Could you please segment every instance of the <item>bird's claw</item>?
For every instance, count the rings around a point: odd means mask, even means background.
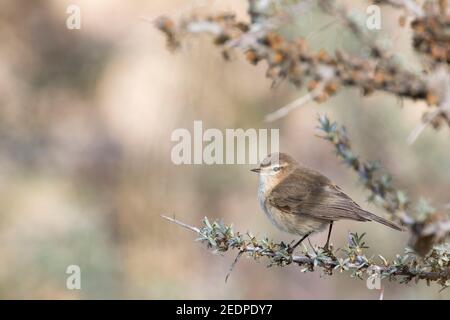
[[[324,252],[324,253],[328,254],[332,254],[333,253],[332,249],[332,245],[327,244],[322,248]]]
[[[292,255],[295,249],[295,247],[293,247],[289,244],[288,243],[287,248],[286,250],[289,255]]]

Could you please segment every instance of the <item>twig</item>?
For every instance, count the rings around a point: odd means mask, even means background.
[[[427,256],[419,260],[409,253],[404,256],[397,256],[396,260],[390,264],[383,258],[384,265],[377,265],[361,253],[363,249],[368,247],[362,241],[363,235],[352,234],[352,240],[348,249],[343,250],[347,255],[341,258],[336,257],[333,251],[321,251],[316,254],[307,252],[303,255],[294,255],[289,251],[287,245],[277,244],[267,240],[257,240],[251,236],[249,240],[243,240],[240,235],[219,222],[210,223],[205,217],[204,227],[200,229],[186,224],[178,220],[165,216],[161,216],[167,220],[179,225],[201,236],[200,241],[205,242],[215,251],[225,252],[231,249],[238,249],[239,253],[232,265],[231,270],[243,253],[247,253],[251,257],[257,259],[262,256],[270,258],[270,266],[274,265],[283,266],[294,263],[300,266],[308,266],[304,271],[312,271],[318,266],[323,268],[325,273],[332,274],[333,270],[348,271],[353,271],[354,276],[361,278],[363,274],[371,268],[376,268],[380,273],[380,277],[395,281],[397,276],[402,277],[401,281],[406,283],[414,279],[424,279],[428,281],[435,281],[447,288],[450,275],[449,252],[443,249],[436,249]],[[442,256],[446,263],[436,262],[436,256]]]
[[[438,116],[441,111],[442,110],[437,109],[432,111],[428,116],[426,120],[425,120],[420,123],[412,130],[407,139],[407,143],[408,145],[412,145],[417,139],[423,131],[436,116]]]
[[[165,215],[161,215],[161,217],[169,221],[177,224],[187,229],[197,233],[199,234],[201,233],[199,228],[194,227],[184,223],[174,218],[169,217]]]
[[[331,26],[337,22],[336,18],[321,27],[317,30],[312,31],[311,33],[307,35],[305,39],[308,40],[310,40],[315,36],[321,32],[327,29]]]
[[[226,283],[233,270],[238,261],[244,252],[244,251],[241,250],[236,257],[229,269],[229,271],[226,276],[225,279],[225,281]]]
[[[318,88],[313,91],[306,94],[275,111],[267,115],[266,116],[264,121],[267,122],[273,122],[288,115],[289,113],[297,108],[298,108],[309,102],[317,97],[321,94],[323,86],[320,86],[320,88]]]
[[[450,222],[450,216],[440,212],[429,205],[417,206],[414,210],[411,205],[411,201],[405,191],[395,188],[392,177],[389,173],[380,173],[381,166],[378,162],[368,161],[361,161],[359,157],[355,155],[350,145],[350,140],[347,134],[345,127],[339,126],[336,122],[332,122],[325,116],[320,116],[319,119],[320,126],[318,128],[324,133],[323,138],[331,142],[334,146],[337,155],[344,160],[347,165],[359,175],[360,180],[371,193],[368,200],[382,207],[391,214],[391,219],[397,220],[409,228],[410,234],[409,246],[421,255],[427,254],[434,245],[444,242],[450,235],[450,228],[446,227]]]

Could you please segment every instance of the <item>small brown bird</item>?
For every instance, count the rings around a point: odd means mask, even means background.
[[[259,184],[258,197],[261,207],[268,217],[279,229],[303,237],[291,248],[293,249],[314,232],[319,232],[329,225],[329,230],[325,247],[328,248],[333,222],[338,220],[345,219],[360,221],[375,221],[402,232],[402,228],[387,220],[364,210],[327,178],[318,172],[301,165],[290,156],[283,153],[273,153],[262,161],[259,168],[250,170],[259,173]]]

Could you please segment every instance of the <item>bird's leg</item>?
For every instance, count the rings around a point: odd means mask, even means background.
[[[291,248],[292,252],[300,243],[301,245],[302,241],[306,239],[312,232],[310,232],[305,235],[293,246]]]
[[[325,250],[328,250],[329,248],[329,242],[331,234],[333,223],[333,221],[331,221],[329,227],[329,229],[326,243],[324,247]]]

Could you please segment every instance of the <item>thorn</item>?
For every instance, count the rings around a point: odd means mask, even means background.
[[[229,271],[226,276],[225,279],[225,283],[227,283],[227,281],[233,270],[239,259],[242,255],[245,252],[241,250],[240,250],[238,254],[230,267]]]
[[[323,85],[319,85],[314,91],[308,93],[293,101],[279,109],[267,115],[266,116],[264,120],[266,122],[272,122],[284,117],[293,110],[304,105],[305,104],[309,102],[318,96],[322,93]]]
[[[164,219],[168,220],[169,221],[179,225],[187,229],[197,233],[199,234],[200,233],[200,229],[186,224],[176,219],[174,214],[174,218],[169,217],[165,215],[161,214],[160,216]]]
[[[417,139],[432,120],[440,113],[440,109],[438,109],[431,113],[427,118],[425,121],[421,122],[412,130],[407,139],[407,143],[408,145],[412,145]]]

